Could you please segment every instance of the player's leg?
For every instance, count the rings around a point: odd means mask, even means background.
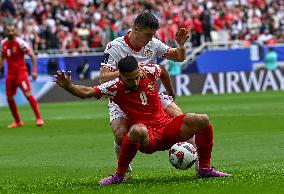
[[[183,114],[182,111],[173,100],[174,99],[170,96],[160,93],[159,94],[160,99],[161,103],[161,104],[167,114],[171,117],[175,117]],[[188,140],[187,141],[192,144],[195,148],[197,148],[195,142],[195,136],[194,136]],[[195,165],[196,170],[198,170],[199,166],[199,160],[196,160]]]
[[[27,75],[24,75],[20,81],[19,86],[23,92],[25,96],[29,102],[31,106],[36,117],[36,125],[39,126],[43,126],[44,122],[41,117],[37,101],[36,100],[33,96],[31,92],[31,88],[29,80]]]
[[[213,145],[213,129],[209,121],[209,117],[207,115],[203,114],[188,114],[188,115],[184,117],[182,125],[180,129],[180,134],[182,138],[186,138],[187,139],[191,137],[195,134],[195,138],[199,159],[199,168],[197,174],[200,177],[221,177],[230,176],[230,174],[225,173],[218,171],[217,171],[210,165]]]
[[[101,185],[105,185],[121,183],[123,181],[126,174],[127,169],[130,163],[135,156],[141,146],[145,147],[149,144],[150,140],[149,141],[148,131],[145,125],[140,124],[136,124],[132,126],[131,127],[128,133],[128,134],[123,137],[120,153],[118,161],[118,166],[115,174],[109,177],[103,179],[98,183]]]
[[[115,140],[114,143],[114,151],[118,159],[122,142],[124,136],[128,133],[129,129],[127,116],[125,114],[120,108],[117,104],[113,103],[109,103],[108,107],[109,111],[111,128],[114,135]],[[129,174],[130,173],[132,172],[132,168],[131,165],[129,165],[128,170]]]
[[[174,99],[170,96],[160,93],[159,92],[159,96],[161,103],[161,104],[166,113],[171,117],[175,117],[176,116],[181,115],[183,114],[181,110],[176,104],[173,100]]]
[[[9,123],[8,128],[20,127],[24,124],[22,120],[21,122],[20,116],[18,112],[17,106],[15,101],[14,98],[15,94],[16,96],[17,85],[15,77],[13,77],[7,76],[6,83],[6,92],[7,100],[9,107],[9,108],[14,119],[14,120],[10,125]]]

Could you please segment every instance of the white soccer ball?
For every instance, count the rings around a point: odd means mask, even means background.
[[[172,165],[177,169],[181,170],[185,170],[189,168],[196,162],[197,158],[197,151],[195,147],[191,144],[187,142],[180,142],[175,144],[174,144],[169,151],[169,160]]]

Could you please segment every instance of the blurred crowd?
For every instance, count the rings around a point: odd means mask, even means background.
[[[204,41],[216,41],[245,40],[248,44],[255,42],[266,44],[284,43],[284,0],[142,0],[37,0],[0,0],[0,39],[3,39],[5,23],[13,22],[17,25],[19,36],[28,42],[37,51],[43,50],[67,52],[71,52],[75,50],[82,52],[92,49],[103,49],[108,42],[119,36],[125,35],[129,31],[135,17],[140,13],[146,10],[151,12],[159,19],[160,27],[156,34],[157,38],[171,46],[175,46],[174,36],[178,28],[183,27],[190,27],[192,32],[191,43],[192,47],[197,47]]]

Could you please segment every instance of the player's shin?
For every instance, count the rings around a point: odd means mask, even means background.
[[[213,129],[210,123],[206,128],[201,130],[197,132],[195,136],[195,140],[198,152],[199,160],[199,168],[206,168],[210,167],[211,156],[213,144]]]
[[[16,122],[19,123],[21,121],[20,118],[16,104],[15,100],[13,98],[9,98],[7,99],[10,110]]]
[[[117,174],[125,175],[129,165],[132,160],[135,156],[138,150],[139,150],[140,145],[139,143],[131,142],[133,141],[129,140],[128,135],[125,135],[123,139],[122,144],[120,151],[120,154],[118,159],[118,163]]]
[[[119,157],[121,146],[119,145],[114,141],[114,151],[117,157],[118,160],[119,158]],[[129,173],[131,173],[132,172],[132,168],[130,164],[129,165],[127,171]]]
[[[35,99],[32,95],[28,96],[27,98],[34,112],[37,119],[41,119],[41,118],[38,105],[36,100]]]

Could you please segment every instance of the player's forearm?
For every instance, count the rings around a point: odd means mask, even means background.
[[[31,51],[27,54],[31,57],[32,63],[32,73],[37,73],[37,58],[35,54]]]
[[[91,87],[86,87],[86,86],[71,84],[71,83],[63,87],[66,91],[73,95],[83,99],[87,98],[96,97],[96,95],[95,90]]]
[[[37,61],[36,57],[32,57],[32,62],[33,68],[37,68]]]
[[[169,95],[173,96],[175,99],[175,93],[172,86],[170,76],[166,69],[162,66],[161,67],[162,73],[160,78],[162,83],[164,86]]]
[[[178,57],[178,61],[182,62],[183,61],[186,59],[186,49],[184,45],[179,45],[179,46],[176,50],[177,55]]]
[[[118,71],[113,71],[115,72],[109,72],[101,74],[99,80],[100,83],[104,83],[111,80],[116,79],[119,75]]]

